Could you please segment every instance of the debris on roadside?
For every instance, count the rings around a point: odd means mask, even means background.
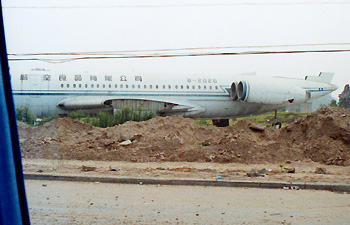
[[[98,168],[94,167],[91,167],[82,165],[81,170],[81,171],[85,172],[94,171]]]
[[[253,169],[245,175],[249,176],[247,177],[265,177],[267,172],[268,171],[264,168],[260,170],[254,169]]]
[[[316,174],[327,174],[327,172],[326,168],[321,167],[317,167],[315,171]]]

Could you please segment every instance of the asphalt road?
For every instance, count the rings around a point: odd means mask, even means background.
[[[25,180],[30,214],[32,224],[349,224],[350,218],[350,194],[328,192],[330,191],[268,189],[215,187],[183,186],[139,185],[73,182],[45,181]]]

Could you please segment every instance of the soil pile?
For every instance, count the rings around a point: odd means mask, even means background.
[[[322,108],[317,111],[294,123],[283,129],[281,133],[281,139],[291,143],[295,147],[300,149],[305,156],[316,162],[320,162],[331,165],[349,165],[350,153],[350,111],[341,108],[325,107],[327,108]]]
[[[21,140],[22,152],[24,158],[68,159],[87,160],[125,161],[140,162],[167,161],[207,162],[272,163],[277,163],[289,160],[311,160],[327,164],[344,165],[350,165],[350,112],[339,108],[324,108],[280,130],[273,129],[264,127],[257,123],[249,121],[241,121],[233,126],[222,128],[197,124],[191,119],[178,116],[166,117],[159,117],[143,122],[128,122],[114,127],[106,128],[94,127],[79,121],[74,121],[68,118],[60,118],[47,123],[39,127],[34,128],[18,123]]]

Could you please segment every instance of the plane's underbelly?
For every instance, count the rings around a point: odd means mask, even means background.
[[[204,113],[192,116],[199,118],[232,118],[263,113],[266,112],[272,111],[276,109],[275,105],[251,104],[243,102],[235,102],[230,99],[217,99],[213,100],[203,99],[193,100],[193,103],[197,104],[206,109]]]

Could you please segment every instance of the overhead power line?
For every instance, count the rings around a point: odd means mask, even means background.
[[[190,4],[181,4],[147,5],[94,5],[88,6],[90,5],[82,6],[41,6],[4,6],[3,9],[95,9],[102,8],[100,9],[119,8],[162,8],[183,7],[218,7],[241,6],[274,6],[274,5],[278,6],[301,5],[345,5],[350,4],[350,1],[321,1],[315,2],[317,1],[307,2],[294,1],[268,2],[263,2],[257,1],[255,2],[246,2],[226,3]]]
[[[9,58],[9,61],[42,61],[52,63],[61,63],[79,60],[86,60],[109,59],[117,59],[140,58],[163,58],[186,57],[210,56],[223,56],[246,55],[261,55],[284,54],[293,54],[316,53],[331,53],[350,52],[350,49],[334,49],[330,50],[302,50],[280,51],[257,51],[235,52],[229,52],[207,53],[197,53],[175,54],[152,54],[136,55],[102,56],[92,56],[76,57],[56,59],[42,58]]]
[[[71,52],[53,53],[47,52],[49,53],[11,53],[7,55],[12,56],[39,56],[48,55],[52,56],[67,55],[122,55],[125,53],[136,53],[149,52],[147,53],[156,52],[160,52],[183,51],[204,50],[208,50],[231,49],[248,49],[252,48],[256,49],[261,48],[270,48],[293,47],[304,47],[327,46],[343,46],[350,45],[350,43],[320,43],[316,44],[304,44],[282,45],[264,45],[256,46],[252,45],[248,46],[237,46],[215,47],[197,47],[187,48],[165,49],[143,50],[136,50],[114,51],[105,51],[83,52]]]

